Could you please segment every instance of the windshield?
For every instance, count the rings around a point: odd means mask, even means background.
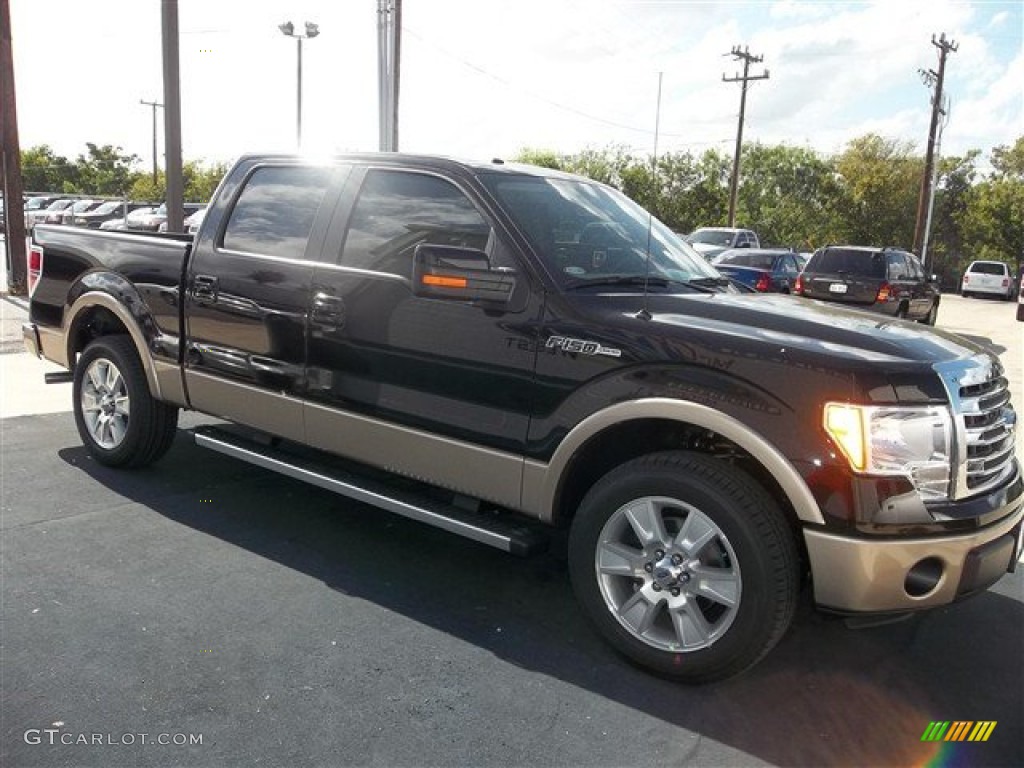
[[[736,233],[732,230],[712,229],[701,229],[692,233],[687,237],[687,241],[693,243],[698,243],[722,246],[731,246]]]
[[[111,201],[109,202],[105,202],[95,209],[95,214],[105,214],[113,212],[122,206],[121,201]]]
[[[75,213],[79,213],[87,211],[90,207],[94,205],[94,201],[85,200],[83,201],[79,201],[73,204],[70,208],[71,211]]]
[[[528,238],[548,268],[563,284],[584,284],[589,281],[605,281],[610,277],[642,278],[646,276],[676,281],[721,277],[712,267],[667,227],[621,193],[597,183],[553,178],[482,174],[481,180]]]

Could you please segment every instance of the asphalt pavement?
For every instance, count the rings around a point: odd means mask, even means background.
[[[738,680],[689,688],[662,681],[627,664],[596,637],[573,600],[563,562],[552,556],[519,559],[197,448],[187,432],[202,419],[189,414],[169,455],[152,469],[119,472],[99,466],[84,452],[74,428],[67,385],[44,386],[39,362],[16,353],[1,355],[0,442],[0,566],[3,571],[0,766],[326,765],[393,766],[1024,765],[1024,571],[1019,570],[976,598],[897,623],[851,630],[842,620],[815,613],[805,598],[792,629],[768,658]],[[940,322],[993,345],[1003,355],[1020,408],[1021,335],[1010,306],[945,297]],[[922,735],[932,721],[996,721],[985,743],[922,742]],[[4,330],[19,309],[4,297]]]

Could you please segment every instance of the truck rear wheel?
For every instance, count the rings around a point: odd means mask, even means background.
[[[118,467],[139,467],[148,465],[160,458],[171,446],[177,427],[178,409],[154,399],[150,393],[143,368],[133,344],[127,336],[107,336],[95,340],[86,347],[75,366],[73,393],[74,415],[79,434],[87,450],[101,464]]]
[[[569,566],[574,589],[587,614],[610,644],[634,662],[664,676],[688,682],[708,682],[734,676],[756,663],[781,639],[793,616],[799,585],[799,559],[793,535],[781,509],[765,491],[741,471],[705,455],[680,451],[651,454],[619,466],[594,485],[581,503],[570,533]]]

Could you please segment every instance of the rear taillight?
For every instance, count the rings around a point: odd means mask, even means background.
[[[804,292],[804,287],[803,278],[800,274],[796,279],[796,280],[793,286],[793,293],[800,295]]]
[[[1009,287],[1009,280],[1005,277],[1002,282],[1002,285],[1004,288]]]
[[[761,292],[769,292],[771,282],[767,274],[761,274],[754,285],[756,291]]]
[[[966,274],[963,276],[962,283],[966,285],[969,281],[969,278],[967,274]]]
[[[28,292],[30,297],[33,295],[41,276],[43,268],[44,251],[42,246],[32,244],[30,239],[27,244],[27,281]]]
[[[892,295],[891,287],[887,282],[883,282],[879,287],[877,292],[875,302],[884,302],[889,300]]]

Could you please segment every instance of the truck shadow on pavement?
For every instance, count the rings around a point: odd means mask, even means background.
[[[1020,764],[1022,741],[1022,680],[1024,676],[1024,619],[1020,573],[1005,578],[996,588],[971,600],[899,623],[858,630],[811,610],[806,594],[793,627],[777,648],[754,669],[734,681],[690,688],[651,677],[616,655],[593,632],[575,604],[564,563],[550,555],[523,560],[199,449],[182,432],[170,454],[156,467],[138,472],[114,471],[95,464],[79,446],[58,451],[64,462],[122,497],[139,502],[169,520],[314,578],[336,591],[339,616],[355,597],[486,650],[506,663],[562,681],[773,764],[807,766],[966,763],[980,765]],[[936,744],[920,741],[925,728],[933,720],[997,720],[998,725],[988,743]],[[702,739],[696,738],[691,753],[671,756],[676,765],[694,761]],[[366,636],[357,642],[372,649],[375,639]],[[222,609],[235,614],[245,606],[229,605]],[[342,625],[340,632],[366,631]]]

